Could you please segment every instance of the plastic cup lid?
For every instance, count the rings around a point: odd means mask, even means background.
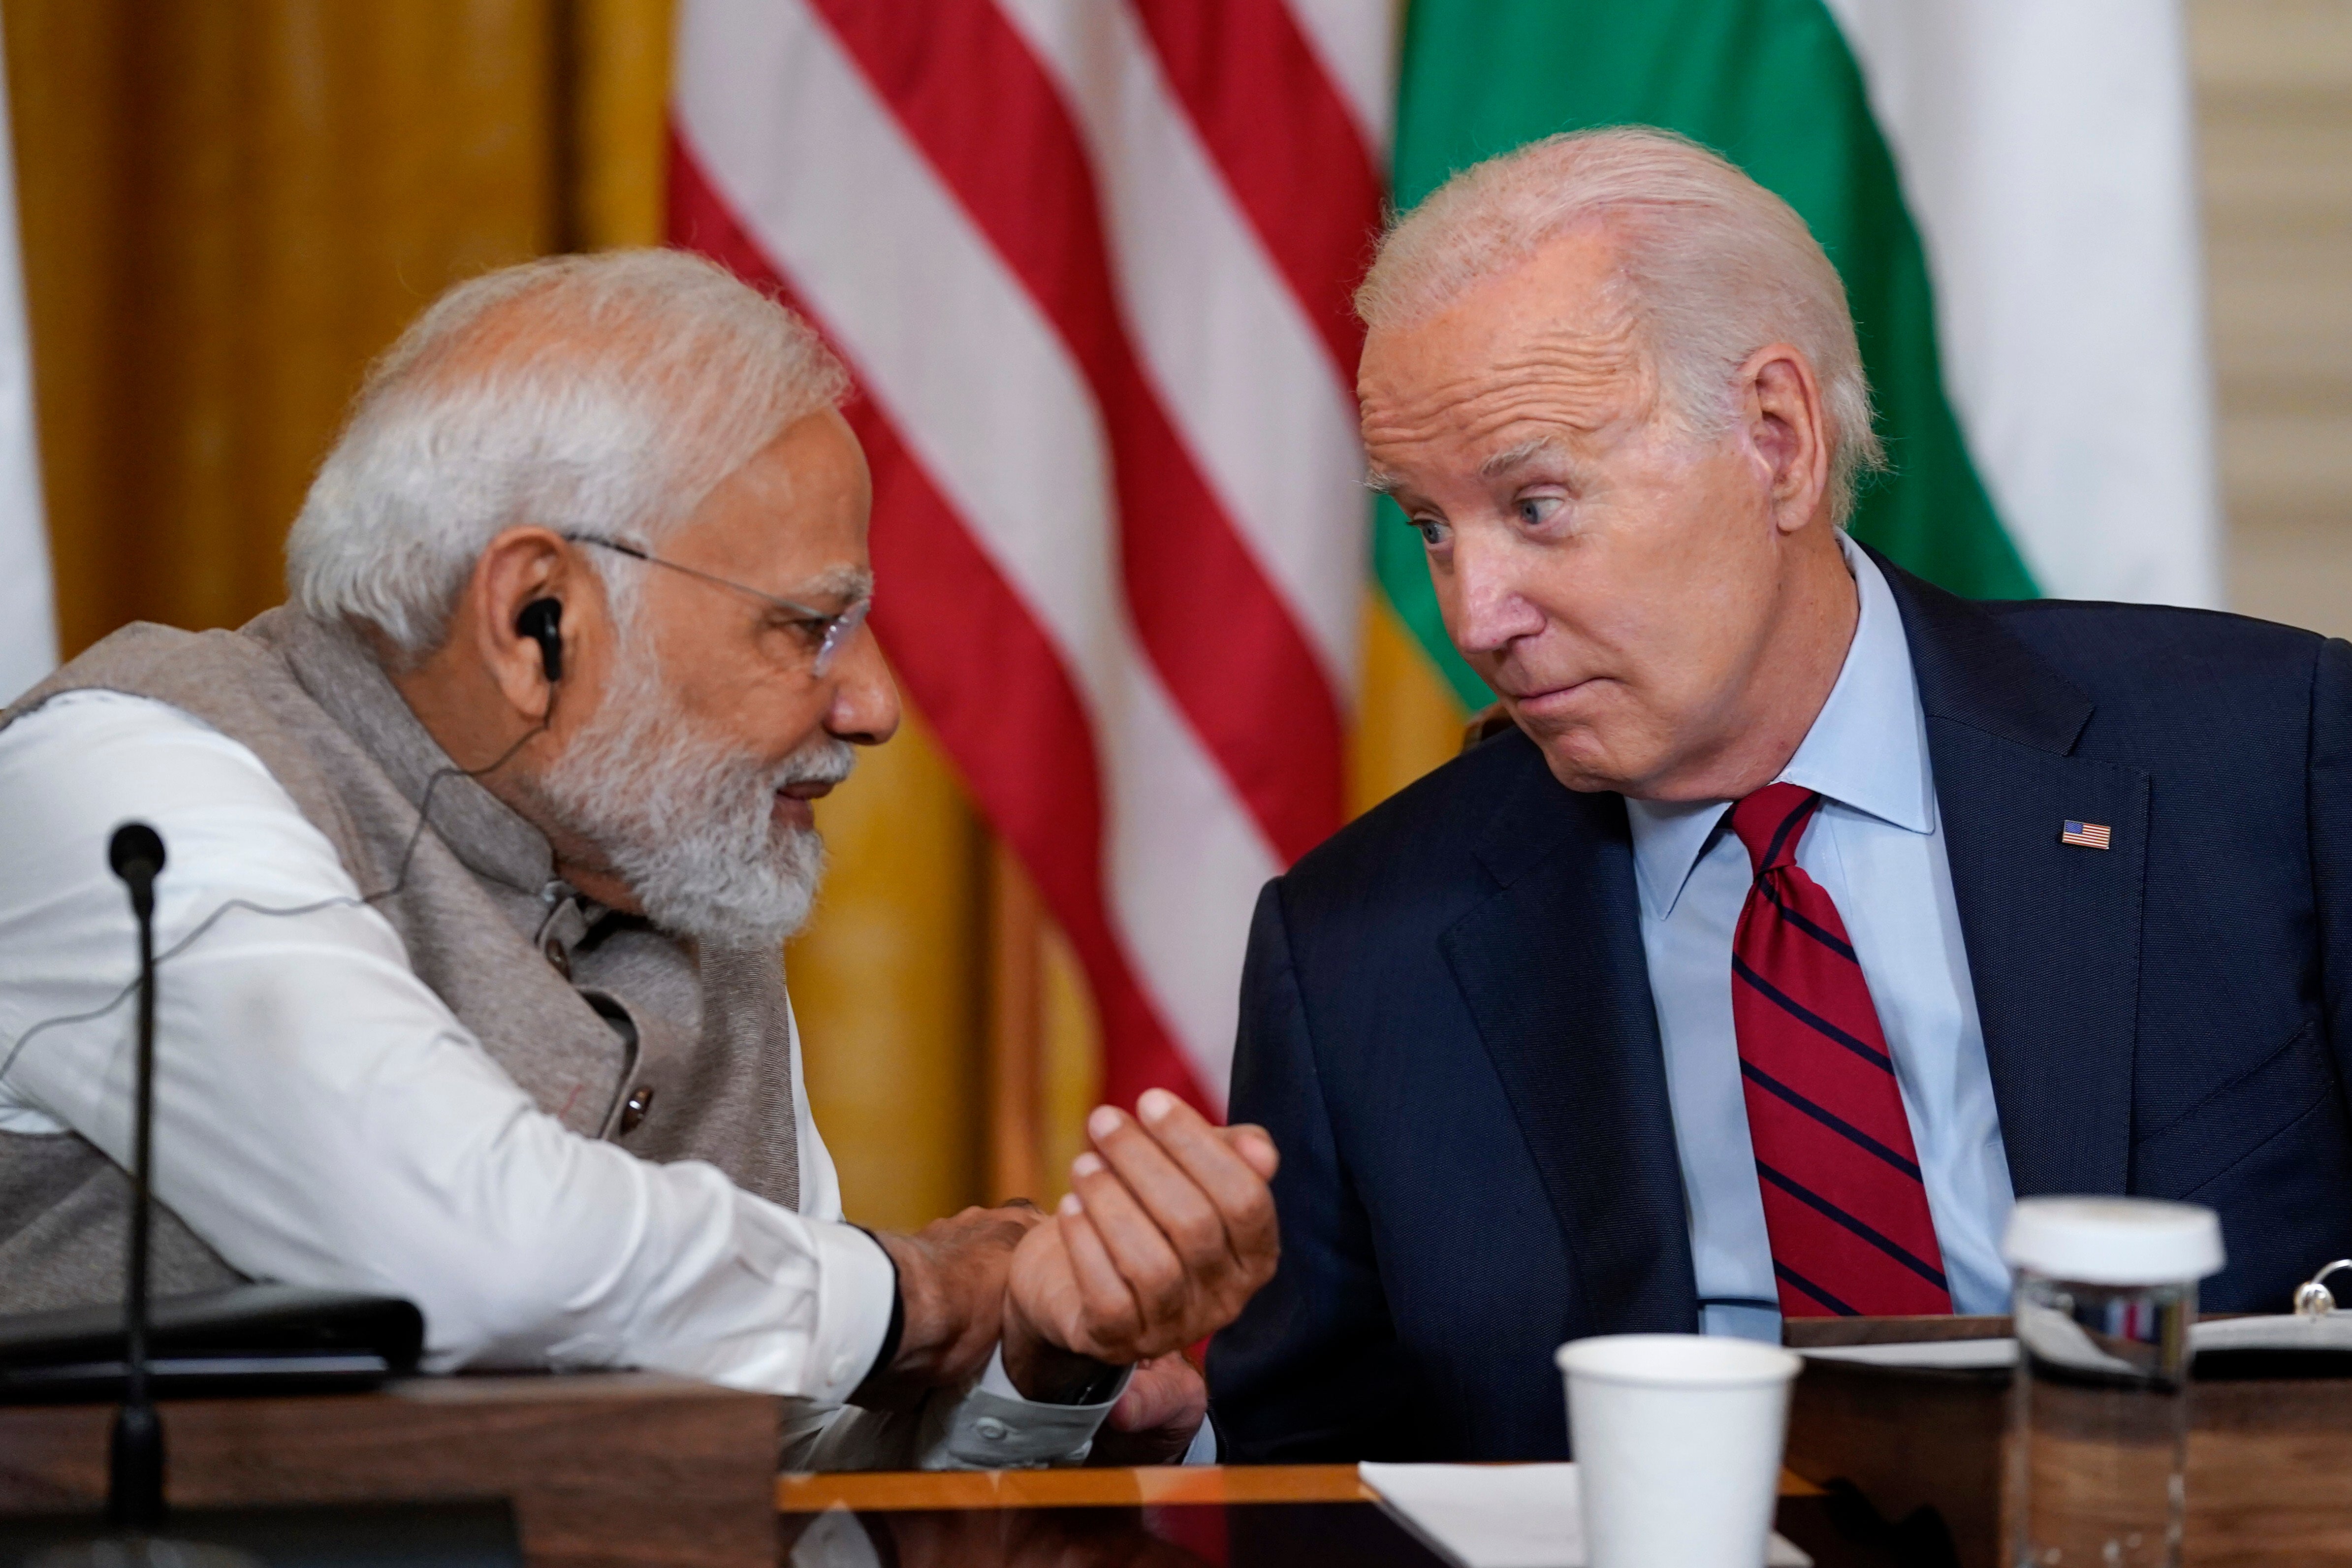
[[[2007,1263],[2048,1278],[2105,1285],[2154,1285],[2194,1282],[2216,1272],[2224,1265],[2224,1252],[2218,1217],[2211,1209],[2200,1205],[2127,1197],[2041,1197],[2021,1200],[2014,1205],[2002,1247]]]

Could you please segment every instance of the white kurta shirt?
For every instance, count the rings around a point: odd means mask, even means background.
[[[708,1163],[656,1163],[566,1130],[516,1086],[410,966],[394,929],[360,894],[336,853],[250,750],[174,708],[143,698],[96,691],[61,695],[0,733],[0,1133],[82,1135],[120,1164],[129,1160],[137,948],[126,896],[105,858],[113,827],[134,816],[158,828],[169,857],[157,888],[156,1195],[234,1268],[252,1278],[406,1296],[425,1316],[427,1366],[643,1366],[797,1398],[819,1425],[871,1370],[892,1313],[894,1270],[877,1242],[844,1221],[836,1172],[809,1112],[796,1037],[792,1057],[801,1205],[795,1213],[737,1188]],[[915,1461],[1034,1462],[1082,1452],[1107,1407],[1029,1405],[993,1363],[975,1395],[992,1414],[946,1424]],[[969,1455],[940,1448],[961,1430]]]

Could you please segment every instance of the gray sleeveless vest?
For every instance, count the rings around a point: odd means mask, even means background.
[[[353,880],[402,938],[412,967],[521,1089],[573,1132],[613,1141],[650,1161],[707,1160],[742,1188],[792,1208],[800,1196],[788,1005],[778,949],[698,947],[586,900],[555,877],[546,838],[478,783],[459,775],[355,635],[280,606],[237,631],[193,633],[142,623],[116,632],[0,713],[0,728],[62,692],[105,689],[171,703],[251,750],[337,851]],[[119,1298],[130,1186],[123,1172],[79,1135],[0,1134],[0,1311],[81,1304]],[[241,1277],[177,1217],[158,1205],[153,1288],[160,1295],[233,1282]],[[428,785],[432,793],[426,831],[415,833]]]

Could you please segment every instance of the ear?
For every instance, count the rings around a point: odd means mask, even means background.
[[[1775,342],[1752,354],[1740,371],[1747,437],[1766,484],[1776,527],[1784,533],[1797,531],[1823,510],[1828,492],[1831,445],[1820,383],[1807,356],[1792,345]]]
[[[525,628],[525,610],[544,599],[562,606],[557,626],[568,654],[571,647],[602,609],[601,595],[582,593],[583,572],[573,551],[553,531],[534,526],[510,529],[495,537],[478,560],[462,603],[460,625],[453,628],[455,637],[467,639],[479,664],[520,718],[536,724],[549,716],[553,694],[541,642]]]

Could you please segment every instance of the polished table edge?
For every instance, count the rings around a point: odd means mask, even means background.
[[[1379,1500],[1350,1464],[1294,1466],[1181,1466],[964,1471],[786,1473],[775,1484],[776,1508],[784,1514],[815,1513],[836,1508],[864,1512],[1201,1504],[1371,1502]],[[1820,1496],[1820,1489],[1784,1469],[1780,1489],[1781,1496]]]
[[[1782,1323],[1782,1345],[1793,1351],[1881,1344],[1960,1341],[2010,1337],[2013,1331],[2010,1315],[1967,1315],[1788,1318]]]
[[[782,1513],[805,1513],[840,1507],[858,1511],[1007,1509],[1205,1503],[1368,1501],[1373,1499],[1351,1465],[1308,1466],[1192,1466],[901,1472],[786,1473],[776,1483],[776,1504]]]

